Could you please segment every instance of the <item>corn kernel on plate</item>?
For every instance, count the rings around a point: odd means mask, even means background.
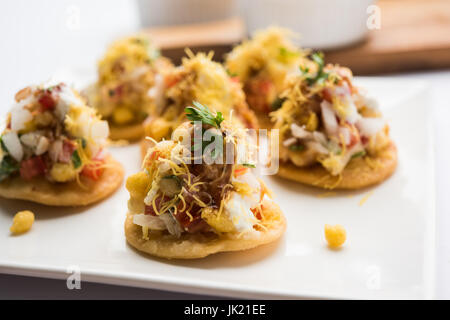
[[[378,99],[382,110],[391,125],[391,134],[397,145],[399,161],[397,171],[381,185],[358,191],[332,192],[302,186],[296,183],[270,176],[262,178],[272,190],[287,220],[287,231],[279,242],[243,252],[217,254],[195,261],[160,260],[140,254],[126,243],[123,227],[126,216],[128,195],[124,185],[112,196],[96,205],[85,208],[52,208],[21,201],[0,199],[0,273],[5,273],[66,279],[75,266],[81,270],[81,280],[203,294],[251,298],[434,298],[434,214],[434,163],[430,108],[426,85],[420,82],[381,78],[357,78],[356,82]],[[128,146],[111,148],[112,155],[123,164],[127,176],[139,170],[141,159],[139,144],[132,144]],[[19,236],[12,235],[9,230],[16,212],[30,209],[35,215],[35,222],[29,231]],[[326,225],[342,225],[346,233],[345,242],[337,248],[329,247],[323,231]],[[80,70],[65,70],[62,75],[81,87],[87,84],[90,75]]]

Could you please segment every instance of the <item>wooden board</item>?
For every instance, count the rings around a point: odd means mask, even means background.
[[[381,29],[370,31],[368,38],[364,42],[349,48],[326,52],[326,58],[327,62],[337,63],[350,67],[355,74],[369,74],[450,67],[450,0],[382,0],[377,3],[381,9]]]
[[[191,49],[194,53],[201,51],[208,52],[212,50],[215,51],[214,60],[218,61],[222,61],[225,54],[231,50],[233,46],[241,41],[246,35],[246,30],[244,22],[238,18],[233,18],[228,20],[197,24],[154,28],[149,29],[145,31],[161,49],[163,55],[171,59],[174,63],[179,64],[183,56],[185,56],[185,48]]]

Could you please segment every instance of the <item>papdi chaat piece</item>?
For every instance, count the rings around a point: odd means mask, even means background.
[[[0,196],[7,198],[27,200],[53,206],[79,206],[91,204],[108,196],[119,187],[123,179],[124,173],[122,166],[109,155],[105,149],[109,131],[107,122],[100,119],[94,110],[86,105],[78,93],[63,83],[27,87],[18,92],[15,97],[15,103],[7,117],[6,128],[1,134],[0,163]]]
[[[271,128],[269,113],[274,110],[279,108],[281,101],[277,98],[283,89],[286,76],[291,73],[298,72],[298,67],[301,61],[304,59],[305,53],[292,42],[294,34],[288,30],[277,27],[270,27],[266,29],[256,32],[253,38],[244,42],[233,49],[228,55],[226,61],[226,67],[230,75],[236,78],[243,84],[248,104],[256,112],[261,126],[265,128]]]
[[[144,34],[122,39],[112,44],[98,64],[98,80],[96,84],[88,88],[85,93],[88,98],[90,105],[97,109],[100,115],[109,122],[111,131],[110,138],[114,140],[122,139],[135,140],[143,137],[144,133],[142,123],[151,112],[154,107],[153,102],[155,93],[164,73],[173,67],[169,60],[161,56],[159,51]]]
[[[186,121],[185,108],[195,101],[208,106],[214,111],[222,113],[225,118],[229,117],[232,110],[232,119],[246,127],[256,129],[258,125],[257,119],[246,103],[245,96],[239,83],[230,78],[222,65],[212,61],[213,52],[208,55],[201,53],[194,55],[191,51],[187,50],[188,57],[183,58],[182,65],[165,74],[164,81],[154,90],[158,90],[155,101],[157,108],[156,113],[150,116],[145,124],[145,134],[158,141],[164,138],[168,139],[173,131],[182,123]]]
[[[252,173],[253,164],[238,161],[243,150],[237,146],[249,145],[246,129],[241,129],[223,118],[219,113],[214,114],[200,104],[187,108],[188,119],[192,122],[185,122],[175,130],[174,137],[182,137],[176,140],[165,140],[155,144],[150,148],[143,162],[142,171],[129,177],[127,181],[127,188],[130,192],[129,209],[125,224],[125,232],[128,243],[137,249],[152,255],[167,258],[188,259],[201,258],[217,252],[245,250],[274,241],[282,235],[286,226],[285,218],[277,205],[267,197],[270,193],[263,182]],[[208,132],[215,142],[210,142],[203,139],[197,141],[193,138],[195,130],[200,130],[205,138]],[[215,144],[212,151],[208,152],[211,144]],[[202,122],[192,125],[193,120]]]
[[[270,114],[276,128],[280,130],[280,168],[278,174],[289,179],[324,188],[357,189],[381,182],[386,179],[394,172],[397,162],[397,150],[389,135],[389,127],[384,120],[375,100],[368,97],[352,83],[352,74],[349,69],[335,65],[324,65],[323,54],[315,53],[308,64],[300,66],[301,74],[291,76],[288,80],[286,90],[279,96],[282,108]]]

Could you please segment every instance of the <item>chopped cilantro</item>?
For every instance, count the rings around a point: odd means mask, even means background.
[[[210,125],[219,129],[221,124],[224,119],[221,112],[217,112],[217,114],[215,117],[209,109],[208,107],[204,106],[198,102],[194,101],[193,103],[195,107],[189,107],[185,108],[186,115],[188,119],[192,122],[199,121],[205,124]]]
[[[288,148],[292,151],[303,151],[305,148],[305,146],[300,144],[296,144],[292,145]]]
[[[271,109],[274,111],[280,109],[282,105],[286,99],[287,98],[281,98],[277,97],[272,103],[271,105]]]
[[[325,65],[323,53],[320,52],[312,53],[311,60],[317,64],[318,68],[318,70],[316,74],[310,74],[310,72],[309,68],[300,65],[300,69],[305,77],[306,80],[310,86],[316,83],[320,84],[327,80],[329,76],[329,74],[323,70]]]
[[[81,159],[77,150],[75,150],[72,155],[72,162],[74,166],[75,169],[79,168],[82,164],[82,163]]]
[[[256,168],[256,165],[255,164],[245,163],[241,165],[245,166],[244,167],[252,168]]]
[[[6,157],[5,155],[0,165],[0,181],[2,181],[12,174],[20,169],[20,164],[11,157],[7,155]]]
[[[353,159],[364,156],[366,155],[366,151],[364,150],[361,151],[356,153],[352,155],[351,159]]]

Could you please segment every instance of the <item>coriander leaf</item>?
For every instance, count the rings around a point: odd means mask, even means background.
[[[11,157],[7,155],[3,159],[0,165],[0,181],[2,181],[12,174],[20,169],[20,164]]]
[[[252,168],[256,168],[256,165],[255,164],[245,163],[241,165],[245,166],[244,167]]]
[[[361,151],[356,153],[352,155],[351,159],[353,159],[364,156],[366,155],[366,151],[364,150]]]
[[[287,98],[281,98],[277,97],[272,103],[271,105],[271,109],[274,111],[280,109],[282,105],[286,99]]]
[[[292,151],[303,151],[305,148],[305,146],[300,144],[296,144],[292,145],[288,148]]]
[[[82,164],[82,163],[81,159],[77,150],[75,150],[72,155],[72,162],[74,166],[75,169],[79,168]]]
[[[224,119],[222,113],[219,111],[215,117],[208,107],[204,106],[195,100],[193,103],[195,107],[189,107],[185,108],[186,115],[188,119],[192,122],[199,121],[205,124],[210,125],[219,129],[221,124]]]

